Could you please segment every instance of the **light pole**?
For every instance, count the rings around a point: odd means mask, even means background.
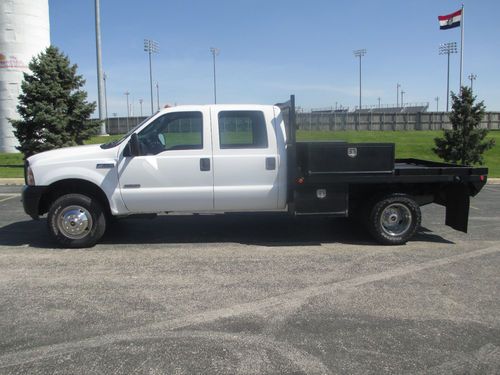
[[[131,92],[127,91],[123,94],[126,96],[127,112],[126,125],[127,123],[127,131],[129,131],[129,118],[130,112],[129,101],[129,97],[130,93]]]
[[[119,118],[118,118],[117,117],[117,113],[113,112],[115,113],[112,113],[113,117],[115,118],[117,118],[117,134],[118,133],[119,135],[120,131],[120,123]]]
[[[143,103],[143,99],[139,99],[140,109],[140,116],[143,117],[143,109],[142,105]]]
[[[213,47],[211,47],[210,50],[211,54],[212,52],[213,60],[213,71],[214,91],[214,104],[218,103],[217,102],[217,98],[216,79],[216,55],[217,57],[220,53],[220,49]]]
[[[362,62],[361,64],[362,57],[367,53],[366,49],[359,49],[361,50],[357,50],[353,51],[354,55],[354,56],[359,58],[359,108],[361,111],[362,107]]]
[[[149,61],[150,84],[151,108],[151,116],[154,112],[153,105],[153,92],[152,73],[152,57],[151,57],[153,53],[158,53],[159,51],[159,46],[157,42],[153,40],[149,39],[144,39],[144,51],[148,53]]]
[[[157,108],[158,112],[160,110],[160,106],[159,91],[159,84],[157,81],[155,85],[156,86],[157,100]]]
[[[439,112],[439,97],[435,97],[436,105],[436,112]]]
[[[381,106],[381,99],[382,98],[378,97],[378,107],[380,110]]]
[[[95,0],[95,19],[96,41],[96,51],[97,69],[98,91],[98,105],[99,119],[101,124],[100,131],[100,135],[107,135],[106,130],[105,117],[105,109],[104,88],[102,64],[101,44],[100,21],[100,0]]]
[[[404,95],[406,92],[402,90],[401,91],[401,107],[404,108]]]
[[[457,43],[455,42],[450,42],[442,44],[439,47],[439,54],[442,55],[447,55],[447,93],[446,108],[446,112],[450,111],[449,110],[449,82],[450,60],[450,54],[455,53],[457,53]]]
[[[401,86],[398,82],[397,85],[397,108],[399,108],[399,90],[401,87]]]
[[[105,72],[103,75],[104,90],[105,108],[105,118],[106,124],[108,121],[108,112],[107,95],[107,76]],[[108,125],[107,123],[106,125]]]
[[[468,77],[471,83],[470,85],[471,89],[471,93],[473,90],[473,81],[477,79],[477,76],[475,74],[471,73]]]

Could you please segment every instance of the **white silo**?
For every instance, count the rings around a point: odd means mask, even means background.
[[[8,118],[19,118],[16,108],[23,78],[23,72],[28,72],[28,64],[32,58],[48,47],[50,43],[49,12],[48,0],[0,0],[0,152],[16,152],[15,147],[18,143]]]

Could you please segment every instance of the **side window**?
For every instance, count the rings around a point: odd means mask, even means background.
[[[146,155],[155,155],[162,152],[172,150],[180,150],[203,149],[203,118],[201,112],[178,112],[166,114],[156,119],[138,134],[139,141],[141,148],[141,154]]]
[[[219,136],[220,149],[251,148],[268,148],[267,130],[263,112],[259,111],[221,111],[218,116]]]

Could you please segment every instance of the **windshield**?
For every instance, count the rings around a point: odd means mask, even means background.
[[[114,140],[110,142],[102,144],[100,147],[104,149],[112,148],[120,144],[126,139],[140,127],[145,123],[151,119],[156,113],[148,117],[138,124],[128,132],[121,138],[117,140]]]

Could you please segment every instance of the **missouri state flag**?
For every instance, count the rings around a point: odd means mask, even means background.
[[[460,26],[462,19],[462,9],[450,14],[442,16],[438,16],[438,18],[441,31],[442,30],[454,28]]]

